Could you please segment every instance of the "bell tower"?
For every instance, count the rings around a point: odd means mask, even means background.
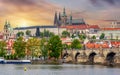
[[[11,27],[9,22],[7,20],[5,21],[4,30],[4,39],[7,40],[8,40],[11,35],[11,33],[10,32],[12,31],[10,31]]]
[[[62,23],[62,26],[65,26],[67,24],[67,20],[66,9],[64,7],[61,19]]]

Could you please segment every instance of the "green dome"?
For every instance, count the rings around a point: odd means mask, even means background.
[[[12,29],[11,27],[7,29],[11,32],[13,32],[13,28]]]

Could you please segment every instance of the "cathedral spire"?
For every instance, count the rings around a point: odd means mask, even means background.
[[[54,26],[58,25],[57,24],[57,12],[55,12],[54,21]]]
[[[61,19],[61,13],[59,11],[59,22]]]
[[[4,25],[4,29],[8,29],[7,28],[8,21],[6,20]]]
[[[10,29],[11,25],[10,27],[10,22],[8,20],[8,26]]]
[[[61,24],[61,19],[62,21],[61,17],[61,13],[59,12],[58,22],[58,26],[62,25]]]
[[[72,11],[70,15],[70,20],[69,24],[72,25]]]
[[[6,26],[8,23],[6,19],[5,24]]]
[[[64,14],[66,14],[66,10],[64,6],[63,13]]]
[[[64,8],[63,7],[63,12],[62,16],[65,17],[67,17],[66,13],[66,9]]]

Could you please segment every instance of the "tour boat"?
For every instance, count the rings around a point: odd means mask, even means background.
[[[0,59],[0,64],[30,64],[32,62],[29,60],[8,60]]]
[[[4,62],[4,58],[0,58],[0,64],[3,64]]]

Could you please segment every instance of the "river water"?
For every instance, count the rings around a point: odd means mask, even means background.
[[[120,75],[120,68],[111,68],[103,66],[97,65],[75,65],[71,64],[55,65],[29,65],[31,64],[23,65],[19,65],[5,64],[1,65],[3,64],[0,64],[0,75]],[[24,67],[28,68],[26,69],[28,70],[24,71]]]

